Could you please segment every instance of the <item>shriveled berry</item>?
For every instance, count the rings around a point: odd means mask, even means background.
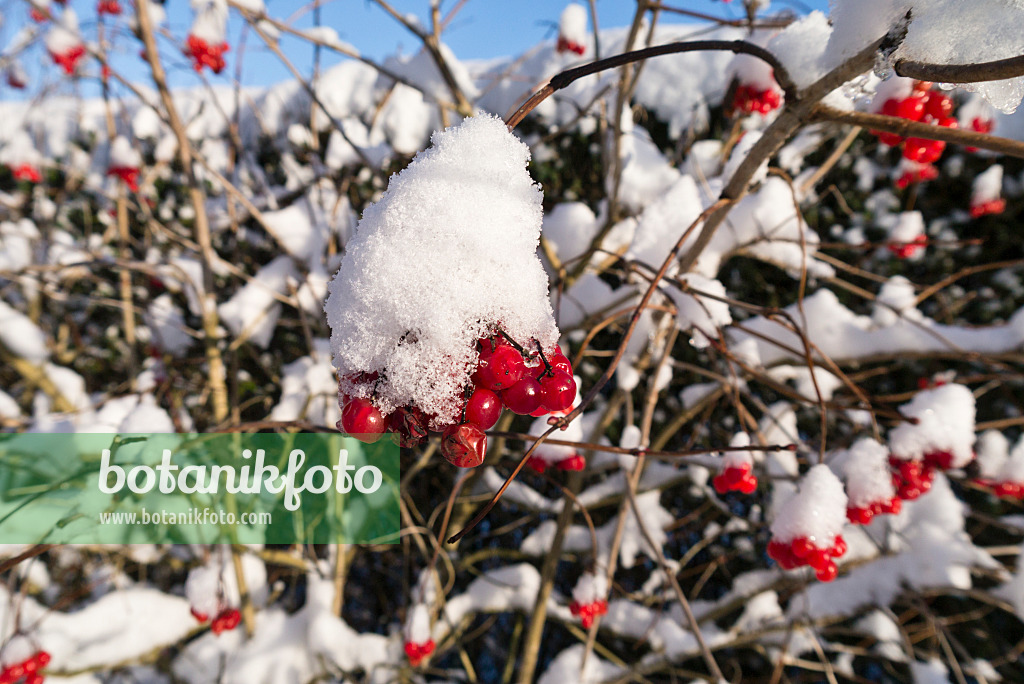
[[[457,467],[466,468],[476,467],[483,463],[486,453],[486,435],[478,426],[472,423],[464,423],[450,426],[442,433],[441,448],[442,455],[453,465]]]
[[[398,436],[399,444],[402,448],[413,448],[424,442],[429,435],[427,416],[417,407],[403,407],[398,409],[387,418],[388,429]]]
[[[376,442],[385,431],[387,424],[381,412],[367,398],[357,397],[349,400],[342,412],[341,420],[339,421],[341,429],[349,435],[366,443]]]
[[[520,415],[527,415],[541,407],[541,384],[533,378],[524,377],[501,393],[501,399],[507,408]]]
[[[466,421],[475,424],[484,430],[491,428],[501,416],[502,406],[499,396],[492,391],[478,386],[468,400],[465,409],[465,415]]]

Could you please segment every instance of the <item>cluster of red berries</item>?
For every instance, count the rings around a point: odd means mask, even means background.
[[[971,205],[970,210],[970,215],[974,218],[979,218],[982,216],[990,214],[999,214],[1006,210],[1006,200],[1002,198],[996,198],[990,200]]]
[[[106,14],[114,16],[120,15],[122,12],[122,8],[118,0],[99,0],[97,7],[97,14],[100,15]]]
[[[608,610],[608,605],[606,600],[602,599],[597,599],[588,603],[581,603],[575,600],[570,603],[570,610],[573,616],[580,618],[581,625],[585,629],[589,629],[596,618],[607,614]]]
[[[971,130],[975,132],[986,134],[991,133],[994,128],[994,120],[990,119],[984,119],[980,117],[974,117],[971,122]],[[967,146],[966,151],[973,153],[978,151],[978,148],[971,146]]]
[[[952,99],[943,93],[932,91],[932,82],[919,81],[914,83],[912,92],[908,97],[901,99],[890,98],[884,102],[881,110],[882,114],[943,127],[954,128],[958,127],[958,120],[952,116],[954,105]],[[872,131],[884,144],[895,147],[903,143],[903,156],[908,160],[922,164],[932,164],[940,158],[946,146],[944,141],[931,140],[923,138],[910,137],[905,140],[897,134],[878,131]]]
[[[750,494],[757,489],[758,481],[751,471],[753,466],[749,463],[744,462],[734,465],[730,465],[713,478],[713,485],[718,494],[724,494],[730,491],[739,491],[745,494]]]
[[[42,178],[40,170],[33,165],[25,163],[16,166],[11,169],[13,177],[17,180],[27,181],[33,183],[38,183],[42,182]]]
[[[933,180],[938,177],[938,170],[933,166],[929,164],[919,164],[911,169],[906,171],[897,178],[895,184],[898,189],[905,189],[914,183],[918,183]]]
[[[86,51],[84,45],[76,45],[60,53],[51,53],[51,57],[54,63],[62,67],[65,73],[69,75],[73,74],[77,68],[78,64],[84,56]]]
[[[928,239],[925,234],[920,234],[914,238],[912,242],[892,243],[888,245],[889,250],[898,258],[903,259],[909,258],[913,256],[927,244]],[[928,167],[934,169],[935,167]]]
[[[241,619],[241,615],[239,610],[235,608],[224,608],[214,617],[211,623],[211,631],[216,635],[235,629],[240,623]],[[210,618],[207,614],[200,612],[193,608],[191,612],[194,618],[201,623],[207,622]]]
[[[404,646],[404,650],[411,666],[417,667],[434,652],[436,645],[433,639],[430,639],[426,642],[421,644],[410,642],[405,642]]]
[[[191,58],[195,71],[200,72],[205,67],[210,68],[215,74],[219,74],[226,67],[226,62],[223,56],[229,49],[229,45],[225,42],[211,46],[205,40],[194,35],[189,35],[187,39],[187,47],[185,54]]]
[[[138,178],[140,171],[137,167],[128,167],[118,166],[116,167],[110,167],[107,171],[107,176],[115,176],[121,179],[128,187],[133,192],[137,192],[139,188],[138,185]]]
[[[898,497],[903,500],[914,500],[931,489],[935,470],[947,470],[952,467],[953,455],[950,451],[937,450],[925,454],[922,460],[905,460],[890,456],[889,461],[892,471],[892,481]]]
[[[781,104],[780,92],[776,88],[761,89],[751,84],[741,84],[736,88],[733,99],[733,110],[749,114],[755,112],[765,115],[778,108]]]
[[[540,416],[566,411],[571,408],[577,392],[571,364],[559,349],[547,358],[542,352],[531,354],[502,334],[478,341],[477,369],[472,376],[472,385],[467,388],[460,422],[442,429],[441,452],[456,467],[475,467],[482,463],[486,454],[486,430],[492,427],[500,417],[503,406],[520,415]],[[416,447],[428,437],[429,417],[416,406],[402,407],[385,417],[368,397],[342,398],[340,429],[366,442],[376,442],[384,432],[396,433],[401,447]],[[372,384],[378,380],[378,373],[368,373],[353,379],[360,384]]]
[[[773,540],[768,545],[767,551],[769,556],[777,562],[782,568],[787,570],[808,565],[815,570],[816,576],[820,581],[829,582],[835,579],[838,573],[837,567],[833,559],[840,557],[846,553],[847,545],[842,536],[837,534],[830,546],[824,547],[817,546],[812,538],[804,537],[798,537],[787,543]]]
[[[1004,481],[998,481],[978,478],[974,480],[974,483],[980,486],[991,490],[994,495],[1001,498],[1007,498],[1019,500],[1024,500],[1024,482]]]
[[[869,524],[875,515],[890,514],[894,515],[899,513],[902,507],[902,499],[897,495],[887,499],[881,499],[872,502],[868,505],[860,507],[848,506],[846,515],[850,523],[865,525]]]
[[[9,665],[0,672],[0,684],[14,684],[18,682],[25,684],[42,684],[44,677],[40,672],[48,665],[51,659],[50,653],[40,650],[21,662]]]
[[[30,17],[34,22],[38,23],[42,23],[46,22],[48,18],[47,14],[43,11],[37,8],[33,7],[30,11]]]
[[[581,56],[585,53],[585,47],[581,44],[560,35],[557,40],[556,49],[556,53],[572,52]]]
[[[586,460],[578,453],[555,463],[555,467],[559,470],[564,471],[581,471],[585,469],[586,465]],[[527,466],[537,473],[544,473],[550,464],[545,458],[534,456],[527,460]]]

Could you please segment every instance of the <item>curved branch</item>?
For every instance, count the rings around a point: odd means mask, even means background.
[[[794,100],[797,89],[784,65],[771,53],[758,45],[740,40],[731,41],[721,40],[700,40],[668,43],[628,52],[599,60],[561,72],[552,77],[545,86],[535,93],[506,120],[509,130],[514,129],[533,109],[555,92],[568,86],[580,78],[628,64],[663,55],[699,51],[728,51],[738,54],[747,54],[758,58],[773,67],[775,79],[784,92],[787,100]]]
[[[1001,80],[1024,76],[1024,55],[982,63],[962,65],[950,65],[934,64],[909,60],[898,60],[893,67],[898,75],[926,81],[933,81],[943,83],[970,83]]]

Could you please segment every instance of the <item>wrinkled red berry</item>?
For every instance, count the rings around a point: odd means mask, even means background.
[[[472,423],[465,423],[450,426],[444,430],[441,442],[441,453],[453,466],[465,468],[476,467],[483,463],[486,453],[486,435],[478,426]]]
[[[479,355],[479,366],[474,376],[474,381],[477,385],[493,391],[498,391],[509,388],[522,378],[526,370],[521,354],[514,348],[506,344],[500,344],[492,348],[486,345]]]
[[[389,430],[398,436],[399,446],[403,448],[413,448],[424,442],[429,437],[428,421],[424,413],[418,407],[404,407],[398,409],[388,417],[387,423]]]

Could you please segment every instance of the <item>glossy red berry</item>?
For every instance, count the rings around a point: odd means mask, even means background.
[[[572,376],[563,371],[555,371],[553,375],[546,375],[540,379],[541,397],[541,404],[550,411],[565,411],[571,407],[576,397],[577,389],[575,381]]]
[[[953,103],[951,98],[941,93],[931,93],[925,107],[925,113],[936,120],[940,120],[950,116],[953,110]]]
[[[500,398],[495,392],[478,386],[468,400],[465,409],[465,415],[466,421],[475,424],[483,430],[491,429],[501,415],[502,405]]]
[[[499,344],[493,347],[485,345],[479,356],[479,366],[474,376],[474,381],[477,385],[493,391],[498,391],[509,388],[522,378],[526,370],[521,354],[514,348],[506,344]]]
[[[472,423],[464,423],[457,425],[452,425],[445,429],[442,435],[441,446],[442,455],[453,465],[457,467],[466,468],[476,467],[483,463],[486,453],[486,435],[478,426]]]
[[[833,561],[829,560],[820,567],[816,567],[816,578],[823,582],[830,582],[837,578],[838,572],[836,564]]]
[[[342,430],[353,437],[367,443],[376,442],[385,431],[387,424],[381,412],[367,398],[357,397],[349,400],[342,411],[340,425]]]
[[[565,471],[583,471],[586,467],[586,462],[583,456],[576,454],[568,458],[562,460],[558,462],[556,467],[560,470]]]
[[[520,415],[527,415],[541,408],[541,385],[536,379],[529,377],[524,377],[501,393],[501,399],[507,408]]]
[[[559,351],[557,351],[548,358],[549,363],[554,370],[560,370],[565,372],[572,376],[573,374],[573,369],[571,364],[567,357]]]
[[[896,116],[914,121],[919,121],[923,116],[926,102],[926,98],[921,95],[915,95],[904,99],[898,102],[896,109]]]

